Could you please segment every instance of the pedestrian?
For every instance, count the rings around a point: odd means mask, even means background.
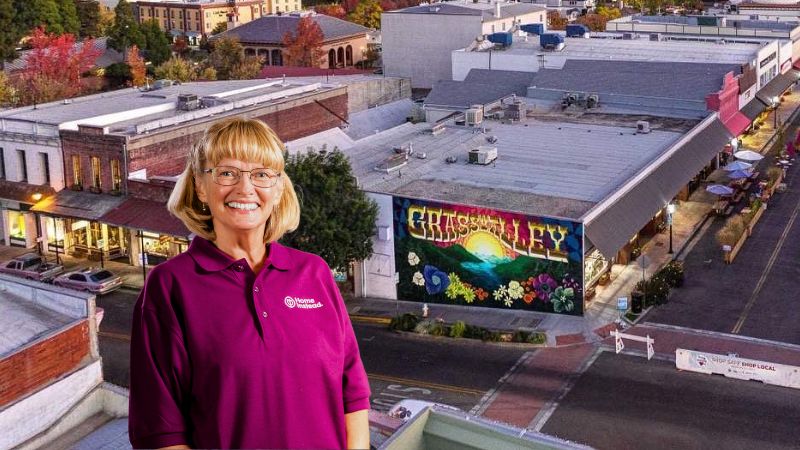
[[[277,241],[284,234],[298,227],[300,211],[295,191],[284,170],[283,145],[271,129],[256,119],[227,118],[210,126],[192,150],[167,206],[196,235],[187,251],[152,269],[135,306],[131,343],[129,435],[133,448],[369,448],[368,414],[370,390],[348,314],[328,265],[318,256],[282,246]]]

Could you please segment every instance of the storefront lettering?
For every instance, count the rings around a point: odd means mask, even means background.
[[[412,237],[442,243],[455,242],[475,232],[482,231],[490,233],[499,239],[506,248],[520,254],[548,260],[567,261],[567,254],[564,249],[564,242],[568,233],[567,228],[561,225],[547,224],[535,221],[528,221],[524,224],[518,219],[508,220],[502,217],[458,211],[450,209],[427,207],[422,205],[412,204],[407,208],[409,233]]]

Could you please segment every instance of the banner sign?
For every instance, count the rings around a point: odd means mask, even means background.
[[[583,314],[583,277],[582,224],[574,222],[477,207],[395,197],[393,202],[396,266],[399,274],[397,298],[428,303],[442,303],[508,309],[519,309],[575,315]]]
[[[730,378],[746,380],[754,380],[769,384],[800,389],[800,367],[737,357],[682,349],[676,349],[676,369],[709,374],[720,374]]]

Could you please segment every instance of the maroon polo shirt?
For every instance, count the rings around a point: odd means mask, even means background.
[[[131,344],[129,434],[133,448],[153,448],[186,443],[195,448],[343,448],[347,445],[344,414],[369,408],[370,390],[348,314],[328,266],[320,257],[271,243],[264,267],[256,276],[244,260],[233,260],[204,238],[195,237],[188,251],[152,269],[135,307]]]

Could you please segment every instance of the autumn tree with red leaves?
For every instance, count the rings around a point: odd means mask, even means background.
[[[140,55],[138,47],[135,45],[129,48],[127,57],[126,58],[126,63],[130,69],[131,81],[134,87],[143,86],[146,82],[146,68],[144,60]]]
[[[323,54],[321,47],[324,39],[323,33],[320,27],[309,15],[301,18],[298,22],[295,33],[288,32],[284,35],[283,40],[284,47],[283,51],[287,61],[288,65],[294,66],[311,67],[318,67],[322,58]]]
[[[41,28],[35,28],[29,41],[32,48],[27,55],[25,67],[17,80],[17,88],[24,104],[35,104],[73,97],[81,93],[82,89],[81,80],[81,75],[91,69],[102,52],[94,46],[94,39],[88,39],[76,46],[74,35],[66,33],[59,36],[47,33]]]
[[[325,15],[333,17],[340,19],[345,20],[347,13],[344,8],[341,4],[325,4],[313,6],[316,13]]]

